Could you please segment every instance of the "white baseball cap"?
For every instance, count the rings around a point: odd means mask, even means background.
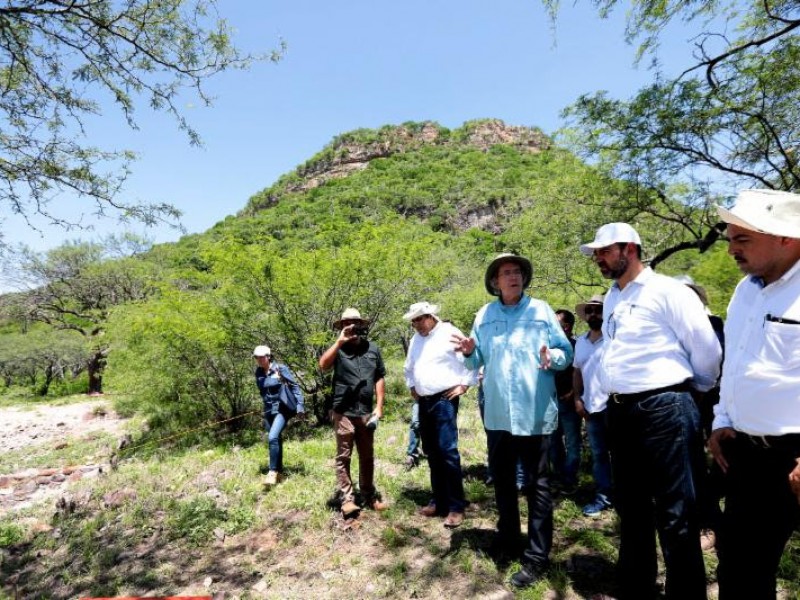
[[[734,206],[730,210],[717,205],[718,214],[723,221],[749,230],[782,237],[800,238],[800,195],[784,191],[761,189],[750,189],[739,192]]]
[[[265,357],[263,356],[270,357],[271,355],[271,350],[268,346],[264,345],[260,345],[254,348],[253,355],[255,357]]]
[[[633,227],[626,223],[610,223],[600,227],[596,233],[595,239],[591,242],[586,243],[580,246],[580,251],[585,255],[592,257],[594,250],[606,247],[616,243],[633,243],[641,247],[641,240],[639,235]]]

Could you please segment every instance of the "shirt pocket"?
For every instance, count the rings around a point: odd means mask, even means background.
[[[800,368],[800,325],[765,321],[764,326],[763,342],[757,350],[757,356],[763,368],[781,371]]]
[[[519,320],[508,336],[508,343],[513,349],[537,352],[542,345],[550,346],[549,333],[549,322],[541,320]]]

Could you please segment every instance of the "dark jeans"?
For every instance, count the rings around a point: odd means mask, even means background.
[[[776,596],[776,572],[786,544],[800,518],[800,506],[788,483],[788,475],[796,465],[796,459],[800,457],[800,433],[770,438],[771,447],[760,447],[745,434],[737,433],[737,438],[724,441],[723,452],[729,466],[725,475],[727,497],[717,542],[718,560],[719,600],[774,600]]]
[[[282,410],[275,414],[264,414],[265,425],[268,435],[269,461],[269,471],[283,472],[283,466],[282,433],[288,421],[288,417]]]
[[[420,427],[419,406],[419,402],[414,402],[412,406],[410,423],[409,428],[409,442],[406,454],[416,459],[422,454],[420,447]]]
[[[550,459],[553,476],[561,480],[565,485],[572,486],[577,485],[580,464],[582,440],[581,436],[581,418],[576,411],[572,400],[566,401],[558,400],[558,426],[552,437],[550,448]]]
[[[704,563],[701,548],[696,489],[693,475],[704,457],[698,410],[690,394],[682,391],[672,391],[651,396],[638,401],[618,402],[610,397],[607,410],[615,491],[615,505],[620,518],[620,547],[618,565],[619,597],[624,600],[647,600],[655,597],[657,562],[655,533],[657,529],[666,567],[666,595],[671,600],[705,600],[707,596]]]
[[[460,456],[458,449],[458,436],[457,421],[459,398],[449,400],[440,394],[420,397],[419,402],[420,432],[430,467],[430,477],[433,499],[438,511],[444,514],[448,512],[463,512],[466,505],[463,484]]]
[[[522,461],[518,459],[516,469],[516,484],[519,491],[526,487],[528,481],[528,477],[525,471]],[[484,423],[485,396],[483,392],[483,388],[481,384],[478,385],[478,403],[479,411],[482,423]],[[490,452],[490,446],[489,433],[484,424],[484,429],[487,434],[487,457]],[[492,471],[491,464],[489,464],[487,470],[489,476],[493,481],[494,477]]]
[[[548,566],[553,534],[553,510],[548,477],[548,455],[550,435],[528,436],[516,436],[507,431],[487,430],[490,468],[495,480],[495,497],[499,515],[498,532],[501,544],[508,548],[516,548],[521,530],[517,487],[516,485],[518,460],[529,477],[524,489],[528,506],[528,539],[522,558],[522,563],[540,572]]]
[[[607,414],[605,410],[599,412],[587,414],[586,424],[588,440],[592,456],[592,472],[596,487],[596,493],[602,496],[604,500],[609,500],[612,492],[612,483],[611,464],[608,440]]]

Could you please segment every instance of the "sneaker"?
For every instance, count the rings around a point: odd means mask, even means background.
[[[351,500],[348,500],[342,504],[341,509],[343,516],[346,517],[354,516],[356,514],[360,511],[360,507],[356,503]]]
[[[715,532],[710,529],[701,529],[700,542],[701,548],[703,552],[707,552],[715,548],[716,543],[716,539]]]
[[[512,585],[518,588],[526,588],[536,583],[540,579],[540,575],[536,569],[532,566],[523,564],[520,569],[512,576],[510,581]]]
[[[279,483],[282,478],[281,474],[276,471],[270,470],[265,478],[264,483],[265,486],[273,486]]]
[[[612,506],[609,500],[597,496],[593,501],[583,507],[582,510],[583,515],[589,517],[599,517],[603,511],[609,510]]]

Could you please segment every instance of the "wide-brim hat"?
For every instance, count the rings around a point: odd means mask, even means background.
[[[700,299],[704,306],[708,306],[708,298],[707,293],[704,287],[697,284],[695,282],[691,276],[685,274],[672,277],[677,281],[691,288]]]
[[[580,246],[580,250],[584,255],[589,256],[593,255],[594,250],[606,247],[618,243],[633,243],[638,246],[642,246],[640,237],[636,230],[629,224],[617,222],[618,223],[609,223],[600,227],[596,232],[595,239]]]
[[[592,305],[598,305],[602,307],[604,302],[604,296],[598,294],[592,296],[587,302],[583,302],[576,305],[575,310],[578,317],[584,321],[588,321],[588,319],[585,310],[587,306]]]
[[[500,291],[493,287],[491,281],[497,277],[498,270],[501,264],[509,262],[513,262],[519,266],[523,275],[523,290],[529,286],[532,278],[532,266],[529,260],[521,256],[510,253],[503,253],[496,256],[489,265],[485,274],[485,288],[490,295],[499,296]]]
[[[336,329],[341,329],[343,321],[358,321],[367,325],[371,322],[368,320],[363,318],[358,310],[354,308],[346,308],[342,314],[341,318],[333,323],[333,327]]]
[[[253,357],[271,357],[271,350],[268,346],[264,345],[259,345],[254,348],[253,353]]]
[[[402,318],[405,320],[410,321],[421,316],[428,315],[432,316],[438,320],[436,316],[440,309],[441,306],[422,301],[411,305],[408,312],[404,314]]]
[[[795,238],[800,238],[800,195],[784,191],[761,189],[749,189],[740,192],[733,207],[729,210],[721,206],[717,206],[718,215],[723,221],[749,230],[776,236]]]

